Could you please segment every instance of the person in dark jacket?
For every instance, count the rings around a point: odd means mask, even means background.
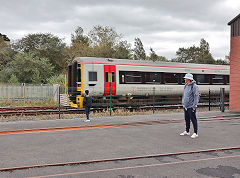
[[[199,100],[199,96],[200,96],[198,87],[194,79],[193,80],[193,75],[189,73],[187,73],[184,78],[185,80],[185,84],[182,99],[182,104],[184,109],[184,113],[186,125],[186,130],[182,133],[179,135],[184,136],[189,136],[190,134],[189,129],[190,131],[190,121],[192,121],[194,129],[194,132],[191,138],[197,138],[198,136],[198,125],[196,117],[196,113],[197,105]]]
[[[89,94],[89,91],[87,90],[85,90],[85,95],[83,101],[83,105],[85,108],[86,118],[87,116],[86,120],[83,121],[87,122],[90,121],[89,117],[90,109],[92,105],[92,98]]]

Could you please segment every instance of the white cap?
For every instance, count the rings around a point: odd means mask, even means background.
[[[184,79],[194,80],[193,79],[193,75],[191,73],[187,73],[184,77]]]

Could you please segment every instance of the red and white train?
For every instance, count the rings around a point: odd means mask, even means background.
[[[99,96],[110,95],[110,87],[112,95],[121,96],[134,95],[139,96],[157,95],[167,96],[178,95],[182,95],[184,84],[184,80],[183,78],[186,73],[192,73],[199,87],[201,94],[207,94],[210,88],[212,93],[219,93],[220,88],[225,88],[225,92],[229,94],[229,78],[230,70],[229,66],[225,65],[196,64],[192,63],[155,62],[152,61],[138,60],[114,59],[110,58],[80,57],[73,60],[68,66],[68,94],[69,92],[72,107],[82,107],[84,91],[88,89],[92,96]]]

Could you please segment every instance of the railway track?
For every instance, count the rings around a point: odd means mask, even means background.
[[[44,115],[57,114],[59,113],[59,109],[60,108],[56,107],[40,106],[38,107],[8,107],[0,108],[0,117],[17,116],[29,116]],[[85,110],[81,109],[66,107],[61,107],[60,110],[61,114],[65,114],[84,113],[84,111]]]
[[[58,114],[59,112],[59,107],[49,106],[36,106],[32,107],[0,107],[0,117],[17,116],[30,116],[43,115]],[[80,114],[85,113],[85,110],[81,108],[61,107],[60,110],[61,114]],[[181,105],[165,105],[161,106],[155,106],[154,109],[156,110],[173,109],[177,109],[181,108]],[[143,106],[135,107],[137,106],[133,107],[127,107],[123,109],[126,109],[131,111],[138,110],[151,110],[154,108],[151,106]],[[108,109],[106,108],[93,108],[90,110],[95,111],[102,111]],[[114,107],[112,108],[113,112],[115,110],[122,109],[124,108],[122,107]],[[205,105],[201,105],[198,107],[207,107]]]
[[[235,146],[237,147],[214,148],[213,149],[197,150],[183,152],[167,153],[158,154],[146,155],[127,157],[111,158],[107,159],[93,160],[82,161],[68,162],[45,164],[34,165],[24,166],[14,167],[0,168],[0,173],[5,172],[10,172],[18,170],[37,169],[53,167],[58,167],[75,166],[79,166],[88,165],[88,166],[92,164],[95,166],[98,164],[105,163],[112,163],[110,162],[116,163],[128,161],[133,160],[137,160],[141,161],[145,159],[149,159],[153,158],[158,160],[162,158],[168,157],[170,158],[174,156],[193,155],[199,154],[203,154],[214,155],[213,153],[220,152],[232,151],[236,151],[237,154],[218,157],[211,158],[198,159],[184,160],[176,162],[171,162],[156,164],[144,165],[138,166],[140,165],[127,167],[117,168],[105,169],[90,171],[85,171],[74,173],[76,174],[97,173],[97,172],[110,171],[128,169],[140,168],[147,167],[151,167],[165,165],[184,163],[210,160],[219,159],[240,158],[239,152],[240,150],[240,146]],[[38,177],[46,177],[50,176],[49,174],[45,176],[35,176]],[[55,174],[55,177],[56,176],[60,176],[60,174]],[[62,176],[68,174],[61,174]],[[50,177],[54,177],[54,175],[51,175],[52,176]]]

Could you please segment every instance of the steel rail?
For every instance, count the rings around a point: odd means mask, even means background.
[[[158,154],[148,155],[137,156],[129,157],[113,158],[98,160],[77,161],[75,162],[56,163],[52,164],[33,165],[16,167],[0,168],[0,172],[4,172],[18,170],[30,169],[37,168],[52,167],[65,166],[78,165],[82,165],[96,163],[110,162],[119,161],[133,160],[140,159],[152,158],[161,157],[171,156],[182,155],[192,154],[210,152],[220,151],[233,150],[240,149],[240,146],[236,146],[237,147],[213,148],[215,149],[200,150],[183,152],[169,153]]]
[[[83,174],[95,173],[102,172],[114,171],[121,170],[132,169],[143,168],[152,167],[168,165],[178,164],[189,163],[202,161],[206,161],[222,159],[236,158],[240,157],[240,155],[235,155],[233,156],[225,156],[214,158],[210,158],[198,159],[183,161],[171,162],[167,163],[151,164],[137,166],[121,167],[116,168],[102,169],[86,171],[77,172],[65,173],[60,174],[46,175],[41,176],[27,177],[30,178],[44,178],[64,176],[74,175]]]
[[[59,111],[58,107],[39,106],[33,107],[7,107],[1,108],[0,106],[0,117],[15,116],[23,116],[40,115],[57,114],[60,112]],[[81,114],[85,112],[85,110],[83,109],[77,108],[63,107],[63,109],[61,109],[61,113],[64,114],[74,114],[76,113]],[[177,109],[181,108],[181,105],[169,105],[157,106],[158,105],[154,106],[155,110],[172,109]],[[140,106],[138,107],[128,107],[124,108],[125,109],[130,110],[152,110],[152,106]],[[95,111],[100,111],[105,110],[108,108],[103,108],[99,107],[101,108],[93,108],[90,110]],[[112,108],[112,110],[124,109],[119,107],[114,107],[116,108]],[[200,105],[199,107],[204,107],[204,105]]]

